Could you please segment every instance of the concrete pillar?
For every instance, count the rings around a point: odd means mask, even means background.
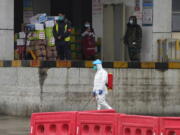
[[[103,5],[102,0],[92,0],[92,23],[96,36],[97,37],[101,37],[102,39],[103,35]]]
[[[114,59],[114,9],[112,5],[106,5],[105,7],[104,5],[103,14],[103,39],[102,54],[102,59],[108,61],[113,61]]]
[[[0,31],[0,60],[10,60],[14,59],[14,0],[0,0]]]

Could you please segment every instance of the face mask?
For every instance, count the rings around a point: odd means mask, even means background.
[[[133,20],[130,20],[129,23],[132,24],[133,24]]]
[[[97,71],[97,66],[95,64],[93,67],[93,70]]]
[[[64,20],[64,17],[63,16],[59,16],[58,19],[60,21]]]
[[[85,27],[89,28],[90,26],[90,24],[85,24]]]

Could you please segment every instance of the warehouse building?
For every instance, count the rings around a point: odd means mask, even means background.
[[[157,1],[149,0],[90,0],[86,1],[80,0],[73,1],[73,0],[64,1],[52,0],[33,0],[31,4],[28,5],[28,0],[23,5],[23,0],[1,0],[0,8],[1,12],[1,20],[0,24],[1,28],[0,32],[1,46],[0,55],[0,59],[6,60],[10,60],[14,59],[14,32],[20,32],[22,24],[31,14],[35,14],[44,12],[50,15],[56,15],[60,12],[64,12],[68,18],[72,21],[73,25],[80,28],[85,20],[89,20],[93,25],[97,38],[99,37],[102,39],[101,54],[102,59],[109,61],[117,60],[126,61],[128,60],[127,52],[126,48],[123,43],[123,39],[126,29],[126,25],[129,16],[134,15],[138,16],[138,23],[142,26],[143,34],[143,40],[141,53],[141,57],[142,61],[158,61],[159,57],[157,39],[179,39],[179,13],[180,9],[178,0],[155,0]]]

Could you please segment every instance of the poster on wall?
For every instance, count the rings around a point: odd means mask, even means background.
[[[141,25],[142,25],[142,0],[135,0],[135,5],[134,9],[135,11],[133,15],[137,17],[137,23]]]
[[[24,10],[32,10],[32,0],[23,0],[23,6]]]
[[[145,26],[152,26],[153,24],[153,0],[143,0],[143,13],[142,17],[143,15],[142,20],[142,25]]]

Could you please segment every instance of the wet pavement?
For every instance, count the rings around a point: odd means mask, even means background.
[[[29,118],[22,118],[18,117],[4,116],[0,115],[0,135],[28,135],[29,133]]]

